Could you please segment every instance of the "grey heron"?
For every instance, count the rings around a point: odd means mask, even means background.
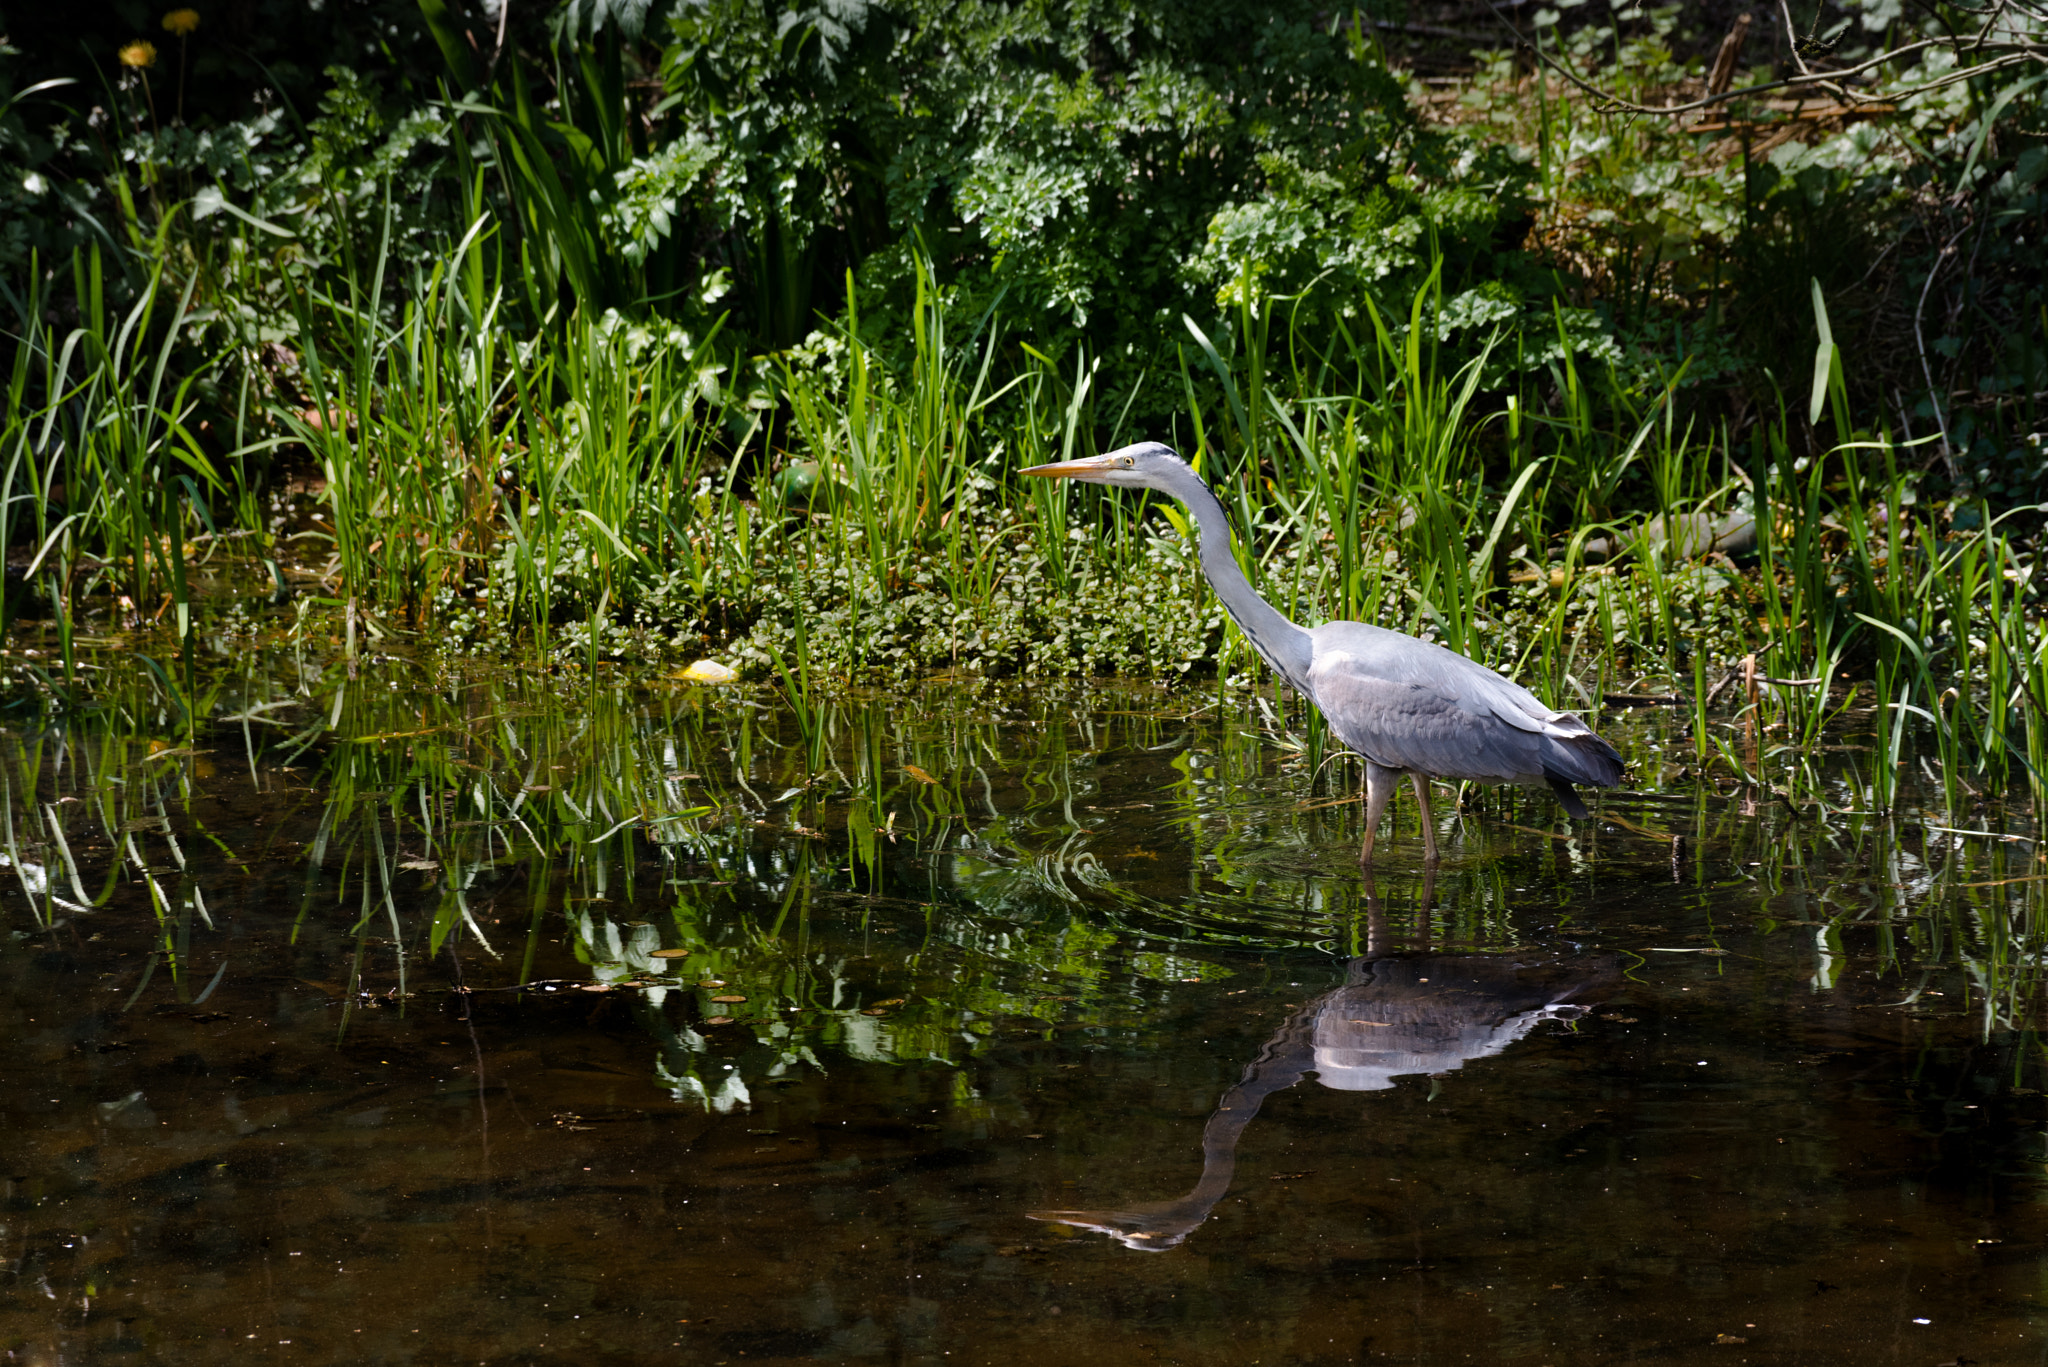
[[[1320,709],[1336,736],[1366,760],[1365,826],[1359,861],[1371,864],[1377,825],[1405,774],[1419,802],[1426,863],[1439,862],[1427,786],[1433,777],[1548,786],[1574,818],[1590,815],[1572,785],[1613,786],[1624,772],[1620,755],[1577,716],[1553,710],[1507,677],[1447,648],[1374,625],[1340,620],[1305,630],[1262,599],[1250,585],[1231,550],[1231,526],[1223,505],[1189,464],[1164,443],[1141,442],[1099,456],[1030,467],[1022,474],[1155,490],[1186,504],[1199,528],[1199,563],[1218,598],[1258,654],[1287,682]]]

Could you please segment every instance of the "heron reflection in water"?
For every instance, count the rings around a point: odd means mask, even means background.
[[[1433,881],[1425,877],[1420,903],[1423,944],[1403,950],[1390,935],[1369,873],[1364,886],[1368,909],[1368,952],[1350,961],[1345,984],[1310,1002],[1288,1018],[1223,1098],[1203,1129],[1203,1174],[1191,1192],[1177,1200],[1110,1209],[1034,1211],[1029,1218],[1100,1231],[1137,1250],[1160,1251],[1174,1247],[1203,1222],[1231,1187],[1238,1141],[1266,1098],[1313,1072],[1323,1086],[1346,1092],[1392,1089],[1398,1076],[1448,1074],[1470,1061],[1500,1054],[1547,1020],[1574,1020],[1619,979],[1614,957],[1569,958],[1549,953],[1455,953],[1428,949],[1426,928]]]

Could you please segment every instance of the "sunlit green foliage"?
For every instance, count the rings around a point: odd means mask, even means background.
[[[1972,446],[1950,384],[1970,353],[1962,332],[1919,409],[1868,373],[1854,247],[1924,198],[1937,162],[2030,232],[2041,165],[2012,83],[1944,93],[1904,129],[1858,130],[1729,162],[1691,128],[1617,117],[1502,60],[1453,91],[1461,116],[1391,73],[1367,26],[1256,6],[1060,10],[905,3],[770,14],[747,6],[585,9],[487,46],[454,8],[421,11],[449,85],[337,67],[305,124],[280,113],[197,128],[160,118],[163,73],[132,67],[118,80],[101,221],[30,245],[88,244],[19,274],[0,503],[25,581],[0,610],[59,622],[64,697],[78,700],[77,635],[168,625],[187,666],[195,558],[213,556],[314,623],[330,614],[354,649],[389,640],[603,667],[720,657],[798,698],[938,671],[981,677],[1130,673],[1232,688],[1260,675],[1205,593],[1175,510],[1096,490],[1016,486],[1018,466],[1156,435],[1196,458],[1229,504],[1253,578],[1297,617],[1358,616],[1435,637],[1528,678],[1560,703],[1638,677],[1705,694],[1752,654],[1767,678],[1825,678],[1757,700],[1809,747],[1849,683],[1881,693],[1892,750],[1922,727],[1996,792],[2038,785],[2035,622],[2034,513],[2014,512],[2039,444]],[[1751,517],[1758,560],[1640,554],[1589,567],[1589,545],[1622,546],[1647,517]],[[1613,48],[1638,95],[1680,78],[1659,18],[1577,26],[1553,51],[1588,68]],[[2022,328],[1979,416],[2010,440],[2035,352]],[[58,140],[23,141],[23,113],[47,91],[0,111],[14,155],[56,166]],[[1759,776],[1760,759],[1717,744],[1700,720],[1695,755]],[[2016,318],[2031,286],[2014,271],[2003,311]],[[1719,412],[1701,396],[1742,382],[1748,393]],[[1941,143],[1934,162],[1912,160],[1909,134]],[[1998,631],[1974,630],[1991,587]]]

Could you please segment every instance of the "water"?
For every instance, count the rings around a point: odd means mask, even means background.
[[[1426,880],[1409,802],[1373,880],[1359,876],[1354,781],[1251,700],[1132,689],[1045,696],[1014,688],[835,701],[799,728],[779,697],[509,674],[465,680],[392,659],[345,667],[254,649],[223,652],[192,695],[146,669],[110,669],[98,713],[0,734],[6,825],[0,1346],[17,1362],[773,1363],[2009,1363],[2043,1360],[2048,1108],[2036,1019],[2043,872],[2030,847],[1857,813],[1853,749],[1828,810],[1758,803],[1677,770],[1684,734],[1657,712],[1607,721],[1645,786],[1605,798],[1601,821],[1566,824],[1548,796],[1484,793],[1463,816],[1442,801],[1445,866]]]

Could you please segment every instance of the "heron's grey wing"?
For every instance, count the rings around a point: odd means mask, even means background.
[[[1370,661],[1342,650],[1318,650],[1309,671],[1314,700],[1335,732],[1351,748],[1382,766],[1434,775],[1505,782],[1536,782],[1542,780],[1541,735],[1498,716],[1491,706],[1471,707],[1454,687],[1441,687],[1414,677],[1389,677]]]
[[[1310,681],[1315,700],[1340,738],[1375,763],[1445,777],[1527,783],[1566,781],[1605,785],[1617,781],[1622,770],[1618,755],[1578,718],[1549,708],[1523,688],[1490,669],[1442,647],[1378,627],[1344,621],[1315,629]]]

